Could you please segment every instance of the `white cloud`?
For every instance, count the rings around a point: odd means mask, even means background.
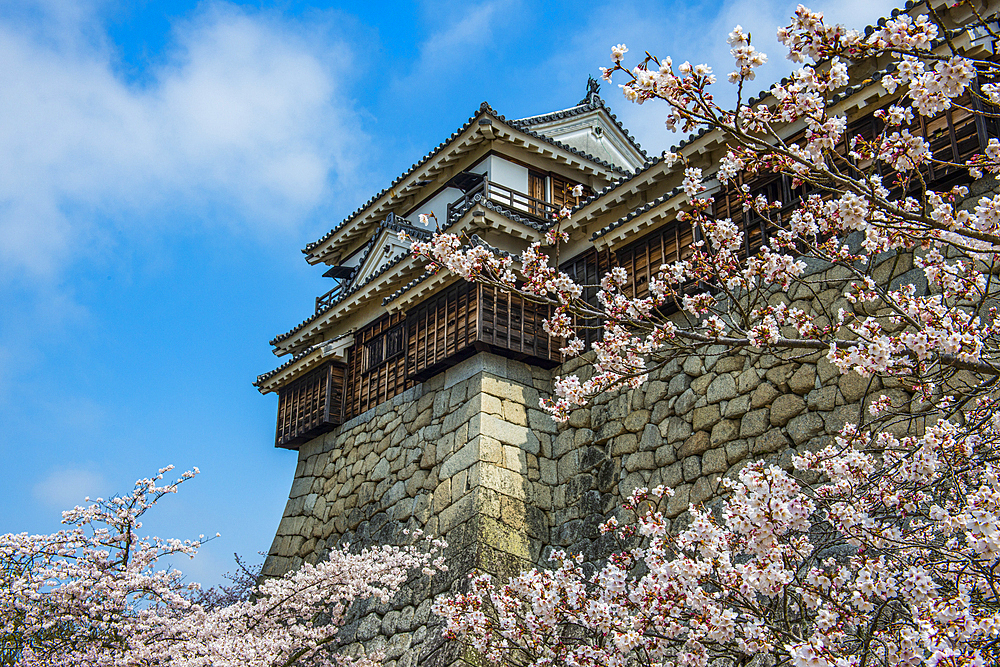
[[[337,190],[350,183],[365,143],[341,73],[350,67],[349,50],[330,30],[290,22],[275,15],[248,12],[227,4],[207,5],[193,18],[175,25],[171,52],[136,83],[125,82],[116,72],[116,56],[93,14],[56,2],[38,6],[31,20],[8,14],[0,23],[0,199],[0,279],[25,274],[34,279],[53,277],[65,261],[101,249],[107,237],[120,231],[147,234],[182,216],[197,225],[213,219],[262,234],[292,228]],[[40,13],[44,30],[35,28]]]
[[[85,497],[95,498],[106,492],[107,482],[101,474],[92,470],[84,468],[76,469],[61,469],[52,471],[32,488],[32,495],[35,500],[47,508],[60,511],[65,510],[84,503]]]
[[[452,3],[432,2],[424,3],[424,24],[429,26],[428,33],[420,36],[416,58],[405,66],[403,74],[394,80],[391,89],[395,96],[404,96],[416,103],[463,114],[473,110],[467,109],[454,109],[448,98],[456,85],[467,85],[467,79],[489,74],[490,64],[484,64],[484,58],[490,50],[502,49],[505,30],[517,20],[521,0],[488,0],[480,3]]]

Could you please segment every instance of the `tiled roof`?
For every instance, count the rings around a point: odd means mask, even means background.
[[[362,283],[353,286],[341,294],[338,298],[297,325],[287,332],[276,337],[269,342],[272,346],[276,345],[291,336],[331,308],[339,304],[396,265],[410,254],[404,253],[383,266],[371,275]],[[384,228],[398,231],[402,230],[424,239],[430,238],[430,232],[417,228],[403,218],[390,213],[386,220],[381,223],[377,229],[375,236]],[[367,256],[375,239],[373,238],[360,261],[359,266]]]
[[[648,156],[638,142],[622,124],[600,96],[595,93],[591,93],[576,106],[558,111],[511,121],[513,125],[520,127],[528,127],[572,117],[593,111],[603,109],[608,115],[614,124],[627,139],[631,146],[642,156],[644,160],[648,160]]]
[[[590,240],[595,240],[626,224],[633,219],[659,205],[668,201],[679,194],[683,189],[680,187],[676,187],[663,195],[631,211],[625,216],[611,223],[593,234]]]
[[[365,247],[356,265],[359,269],[364,265],[373,249],[380,233],[385,229],[398,232],[402,231],[422,240],[428,240],[431,236],[431,232],[425,229],[421,229],[415,226],[407,220],[390,212],[385,219],[375,230],[371,238]]]
[[[512,128],[578,156],[614,172],[625,173],[622,168],[536,132],[525,126],[519,125],[520,121],[509,121],[484,101],[477,112],[465,123],[447,138],[394,180],[390,185],[372,197],[363,205],[353,212],[321,238],[307,245],[301,252],[307,255],[330,239],[339,231],[355,220],[356,217],[409,176],[417,169],[427,163],[467,130],[480,115],[485,113]]]
[[[257,376],[257,380],[253,382],[253,386],[259,387],[270,378],[296,363],[314,351],[314,346],[310,346],[310,347],[296,355],[278,367],[268,372]]]
[[[545,226],[531,219],[523,217],[491,202],[487,201],[483,204],[488,208],[514,221],[528,225],[539,231],[544,231]],[[431,268],[410,281],[387,297],[383,298],[382,305],[384,306],[392,302],[417,285],[437,272],[437,268]],[[472,206],[475,201],[479,201],[478,196],[470,200],[467,206],[455,212],[442,229],[443,232],[457,223]],[[475,233],[470,239],[472,245],[481,245],[489,248],[496,253],[500,253],[506,256],[513,256],[509,253],[496,248],[484,241]]]

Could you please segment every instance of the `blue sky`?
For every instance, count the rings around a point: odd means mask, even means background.
[[[725,35],[736,22],[750,29],[772,59],[757,81],[762,85],[790,70],[772,37],[796,4],[775,0],[711,2],[532,2],[528,0],[388,3],[5,0],[0,9],[0,532],[50,532],[58,527],[59,511],[92,496],[128,491],[134,480],[166,464],[203,470],[179,495],[167,498],[145,526],[165,538],[221,533],[193,562],[176,564],[194,579],[214,584],[231,565],[233,551],[249,557],[270,547],[296,464],[295,453],[273,449],[276,397],[259,395],[250,382],[279,363],[266,342],[309,315],[314,297],[330,288],[320,268],[307,266],[300,252],[463,123],[484,99],[511,118],[570,107],[584,95],[586,78],[607,63],[610,45],[624,41],[633,50],[712,64],[720,74],[729,71]],[[652,155],[672,144],[655,105],[630,106],[606,83],[604,97]],[[892,9],[887,0],[849,0],[812,7],[859,28]]]

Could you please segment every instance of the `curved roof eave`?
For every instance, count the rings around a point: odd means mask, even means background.
[[[319,258],[328,252],[329,245],[334,241],[337,235],[358,219],[363,213],[371,208],[397,187],[450,146],[485,116],[489,117],[502,123],[507,127],[534,139],[547,143],[595,165],[610,175],[613,173],[626,174],[622,168],[534,131],[528,127],[519,125],[518,121],[509,121],[502,115],[496,112],[487,102],[483,102],[477,112],[462,126],[397,178],[387,187],[371,198],[321,238],[307,245],[302,251],[306,256]]]

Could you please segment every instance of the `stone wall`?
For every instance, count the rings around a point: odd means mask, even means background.
[[[634,488],[666,485],[676,492],[666,508],[667,517],[681,522],[690,503],[711,504],[719,499],[721,478],[734,476],[751,460],[764,459],[789,469],[793,453],[821,447],[846,423],[863,417],[862,406],[879,395],[890,395],[895,406],[913,414],[921,411],[904,389],[841,373],[819,353],[791,353],[784,358],[749,350],[733,353],[717,348],[704,355],[671,362],[640,389],[601,396],[590,408],[574,410],[568,423],[558,426],[538,408],[538,399],[550,390],[553,373],[577,372],[585,378],[590,369],[579,359],[551,372],[483,352],[303,446],[287,506],[265,566],[265,575],[279,575],[305,560],[316,561],[333,545],[405,544],[404,528],[418,528],[448,540],[449,573],[415,581],[390,605],[359,605],[342,635],[350,652],[384,650],[388,667],[451,664],[462,657],[458,647],[444,644],[430,611],[431,599],[441,592],[460,588],[473,568],[505,576],[532,564],[544,564],[552,548],[564,548],[597,562],[615,546],[597,529]],[[772,295],[772,301],[784,300],[821,320],[847,303],[842,297],[843,269],[813,267],[810,280],[815,286]],[[895,256],[884,259],[888,275],[918,283],[910,261]]]
[[[314,562],[336,545],[403,544],[411,540],[402,530],[416,528],[447,539],[449,573],[415,579],[391,605],[361,604],[341,634],[349,652],[384,650],[387,667],[451,664],[460,656],[457,647],[444,645],[429,612],[433,596],[462,585],[473,568],[505,576],[539,560],[542,550],[550,541],[549,514],[559,473],[551,452],[556,425],[538,409],[539,394],[550,385],[550,372],[482,352],[301,447],[288,503],[264,568],[264,575],[277,576],[307,561]]]

